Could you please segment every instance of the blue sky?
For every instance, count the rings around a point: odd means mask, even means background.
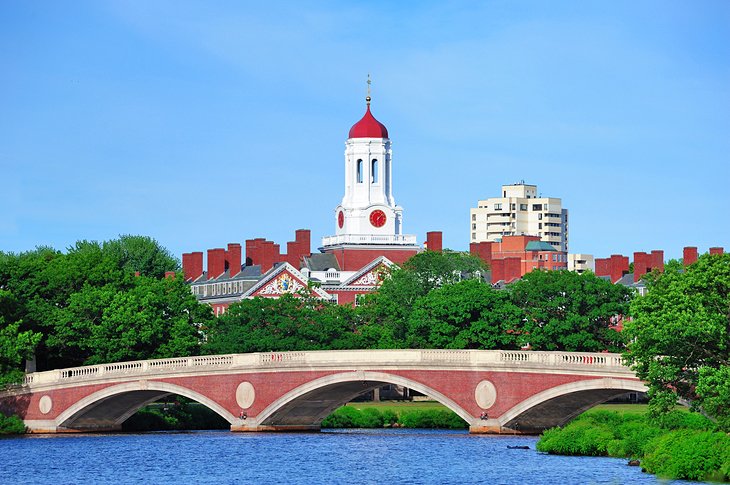
[[[343,197],[344,142],[350,127],[363,115],[366,73],[373,75],[373,114],[387,126],[393,143],[394,196],[404,208],[404,231],[423,240],[428,230],[442,230],[447,248],[468,249],[469,210],[478,200],[498,195],[501,185],[525,179],[545,196],[560,197],[570,212],[570,251],[606,255],[664,248],[667,258],[680,257],[683,245],[730,247],[730,1],[482,2],[268,2],[112,1],[36,2],[0,1],[0,179],[0,251],[24,251],[42,244],[64,249],[80,239],[107,240],[122,234],[149,234],[177,255],[262,236],[284,245],[298,228],[311,228],[315,249],[321,237],[335,233],[334,209]]]

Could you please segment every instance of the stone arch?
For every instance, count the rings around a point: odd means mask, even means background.
[[[647,387],[643,382],[631,380],[611,378],[599,378],[579,381],[558,386],[538,393],[522,401],[501,415],[497,420],[502,427],[509,429],[531,433],[536,433],[555,426],[561,426],[581,413],[600,403],[629,392],[647,392]]]
[[[156,381],[136,381],[116,385],[105,388],[81,399],[60,414],[55,421],[57,427],[73,429],[112,429],[119,428],[123,422],[144,406],[168,395],[175,394],[191,399],[202,404],[218,414],[232,425],[237,418],[218,403],[199,393],[178,385]]]
[[[272,427],[303,426],[318,427],[322,420],[335,409],[345,404],[358,395],[385,384],[392,384],[404,386],[429,396],[456,413],[470,425],[474,424],[476,419],[454,401],[443,394],[417,381],[400,376],[381,372],[365,371],[354,371],[330,375],[313,380],[294,389],[277,399],[259,413],[255,420],[246,424],[252,427]],[[309,399],[326,394],[332,397],[330,401],[318,401],[316,405],[311,407],[311,412],[307,415],[294,411],[310,402]],[[357,383],[362,383],[361,387],[357,388]]]

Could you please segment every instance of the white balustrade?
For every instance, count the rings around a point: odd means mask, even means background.
[[[425,349],[404,349],[400,350],[347,350],[325,351],[270,352],[248,354],[216,355],[113,363],[33,373],[24,377],[23,386],[37,386],[69,381],[96,381],[118,377],[151,376],[183,372],[205,372],[220,369],[295,368],[303,366],[307,368],[385,368],[394,366],[405,367],[472,367],[478,369],[497,368],[501,369],[518,368],[533,368],[537,370],[553,369],[557,372],[567,369],[578,369],[607,371],[634,376],[620,355],[603,353],[553,352],[530,351]]]
[[[324,237],[322,241],[323,246],[329,246],[341,244],[377,244],[410,245],[415,245],[417,240],[415,235],[376,235],[372,234],[356,235],[344,234],[346,235],[340,235]]]

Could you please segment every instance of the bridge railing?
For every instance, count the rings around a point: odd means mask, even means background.
[[[23,385],[33,386],[74,381],[90,381],[113,377],[155,375],[236,369],[291,368],[297,367],[351,369],[363,368],[416,367],[429,367],[441,365],[452,368],[494,368],[517,367],[549,369],[570,369],[604,371],[633,374],[624,364],[621,355],[601,353],[520,351],[489,350],[410,349],[406,350],[357,350],[274,352],[202,356],[111,363],[27,374]]]

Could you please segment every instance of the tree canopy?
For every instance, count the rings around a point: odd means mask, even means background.
[[[619,353],[623,347],[623,340],[620,333],[613,329],[613,319],[619,315],[627,315],[633,292],[623,285],[616,285],[589,272],[582,274],[566,271],[533,271],[508,287],[507,291],[513,304],[519,308],[521,320],[516,329],[522,337],[523,343],[529,343],[534,350],[588,351],[600,352],[606,350]]]
[[[323,302],[311,297],[298,297],[287,294],[277,298],[256,298],[243,300],[229,306],[228,311],[211,322],[207,332],[207,341],[204,349],[205,353],[218,354],[277,351],[345,349],[362,348],[362,342],[357,332],[353,307],[342,306],[329,302]]]
[[[212,318],[208,307],[198,303],[181,277],[164,280],[165,272],[179,270],[179,262],[166,250],[150,237],[126,235],[106,242],[79,241],[64,253],[47,247],[17,254],[0,253],[0,366],[5,365],[3,375],[10,375],[8,368],[22,371],[22,361],[35,355],[39,370],[120,360],[187,355],[198,352],[201,335],[198,328]]]
[[[684,269],[676,265],[665,268],[665,272],[652,278],[646,295],[635,299],[631,306],[632,321],[626,323],[625,328],[629,343],[625,357],[631,362],[639,377],[649,383],[650,403],[655,414],[665,413],[675,405],[678,398],[685,400],[717,419],[723,429],[730,432],[730,254],[717,255],[703,255],[696,262]]]

